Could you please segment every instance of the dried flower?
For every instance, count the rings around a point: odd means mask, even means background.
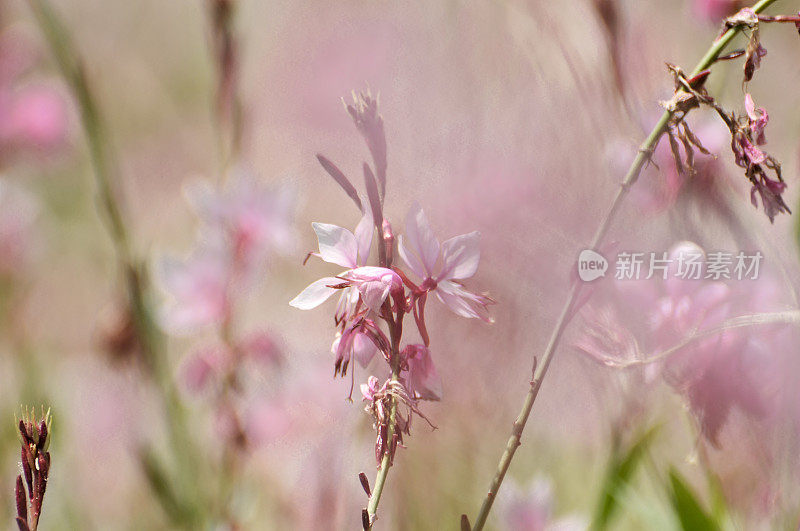
[[[47,486],[51,461],[49,448],[52,431],[52,418],[49,410],[37,418],[34,411],[26,409],[22,411],[22,418],[18,420],[19,439],[21,444],[21,465],[23,473],[17,477],[15,487],[15,496],[17,513],[16,522],[21,531],[36,531],[41,514],[43,501]]]
[[[386,186],[387,152],[385,135],[382,117],[378,113],[378,98],[373,98],[369,90],[357,94],[353,92],[353,104],[346,104],[346,109],[351,116],[357,128],[364,138],[366,142],[374,163],[378,182],[380,187],[380,195],[382,199],[385,195]]]
[[[417,399],[439,401],[442,396],[442,383],[434,365],[429,349],[425,345],[417,344],[406,345],[401,354],[407,366],[406,377],[406,385],[408,389],[409,395]]]

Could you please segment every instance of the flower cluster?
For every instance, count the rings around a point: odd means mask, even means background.
[[[685,172],[677,141],[682,142],[688,166],[692,170],[695,147],[705,154],[709,153],[689,129],[685,121],[687,114],[692,110],[702,105],[714,109],[726,125],[731,135],[731,147],[735,163],[745,170],[745,175],[751,184],[751,203],[757,207],[759,202],[771,223],[779,213],[791,213],[782,196],[787,187],[782,175],[780,163],[760,147],[766,143],[765,128],[770,118],[765,108],[756,106],[750,94],[745,92],[744,103],[745,113],[741,115],[724,109],[708,94],[703,86],[711,71],[706,70],[691,78],[687,78],[678,66],[667,64],[675,79],[676,88],[672,99],[661,104],[673,114],[667,128],[667,132],[676,165],[680,173]],[[767,52],[760,42],[759,25],[764,22],[789,22],[800,28],[800,16],[765,16],[756,14],[751,8],[745,8],[724,20],[723,31],[741,26],[749,31],[749,40],[746,48],[718,58],[718,60],[729,60],[744,56],[743,84],[750,82]]]
[[[25,38],[9,29],[0,33],[0,168],[8,160],[23,152],[46,150],[62,144],[67,130],[67,118],[66,107],[62,97],[56,89],[45,83],[26,80],[36,59],[27,45]]]
[[[21,464],[23,473],[16,478],[15,495],[17,513],[16,522],[20,531],[36,531],[40,518],[44,496],[46,491],[51,461],[49,447],[51,434],[52,420],[49,410],[38,419],[32,411],[25,410],[18,422],[19,439],[21,444]]]
[[[242,298],[254,285],[271,254],[288,252],[293,238],[289,223],[293,194],[288,190],[273,190],[259,183],[252,175],[241,171],[232,173],[231,180],[223,187],[217,188],[206,182],[195,183],[187,187],[187,193],[201,220],[198,243],[187,260],[164,259],[159,265],[159,280],[170,297],[161,308],[160,321],[165,330],[175,335],[184,335],[210,329],[218,335],[216,341],[201,344],[185,359],[181,372],[184,385],[191,392],[199,393],[213,386],[217,388],[217,411],[221,426],[232,438],[240,440],[243,431],[235,409],[226,395],[240,387],[239,374],[245,362],[268,367],[281,360],[280,340],[269,332],[260,330],[241,332],[235,329],[235,308]]]
[[[763,358],[763,346],[750,335],[742,331],[726,328],[726,323],[735,317],[737,305],[746,306],[752,311],[751,292],[740,294],[725,282],[712,280],[687,280],[669,276],[666,280],[619,283],[614,296],[620,298],[618,305],[604,307],[588,306],[582,311],[586,326],[575,346],[592,360],[608,367],[623,369],[644,368],[644,383],[651,384],[659,376],[686,399],[700,426],[701,432],[708,441],[715,445],[719,445],[719,432],[735,407],[752,416],[763,416],[768,412],[769,392],[756,384],[759,374],[770,369]],[[703,253],[702,248],[690,242],[684,242],[671,249],[670,256]],[[766,278],[758,283],[761,305],[770,298],[771,311],[778,305],[770,291],[771,284]],[[633,328],[623,326],[619,313],[624,308],[635,308],[635,316],[628,316]],[[641,327],[639,338],[631,331]]]
[[[752,184],[751,195],[751,201],[754,206],[758,205],[757,197],[759,197],[763,208],[770,221],[774,221],[775,216],[782,212],[791,213],[781,195],[786,189],[786,185],[781,174],[781,167],[779,162],[758,147],[766,143],[764,131],[769,118],[766,110],[762,107],[756,108],[751,96],[748,92],[745,96],[746,116],[737,117],[733,113],[723,117],[732,135],[731,148],[737,165],[745,169],[745,174]],[[769,177],[768,170],[774,172],[775,178]]]
[[[392,376],[382,383],[373,375],[361,388],[367,411],[373,416],[377,433],[376,454],[379,464],[386,454],[392,459],[397,445],[402,443],[402,433],[408,434],[412,413],[420,414],[417,403],[421,400],[440,400],[442,392],[441,382],[433,362],[425,316],[427,300],[431,294],[452,311],[460,316],[492,322],[487,308],[494,303],[489,297],[471,292],[461,283],[476,273],[480,256],[479,234],[475,232],[451,238],[442,243],[435,237],[423,209],[415,202],[406,219],[405,233],[396,239],[391,223],[383,216],[384,181],[381,177],[385,173],[386,156],[383,123],[377,112],[377,101],[368,94],[360,94],[348,108],[371,153],[377,171],[363,165],[368,202],[363,202],[348,178],[328,158],[317,156],[323,167],[345,191],[362,211],[361,219],[353,232],[333,224],[312,223],[318,242],[318,250],[309,254],[344,269],[334,276],[325,277],[312,283],[291,301],[290,305],[305,310],[315,308],[337,293],[339,297],[334,314],[336,334],[331,348],[335,356],[334,374],[345,376],[354,359],[364,368],[378,355],[386,364]],[[403,344],[404,320],[408,316],[413,316],[420,341]],[[368,265],[376,232],[378,265]],[[393,260],[398,254],[405,267],[401,268]],[[351,399],[355,377],[351,371]],[[403,412],[398,404],[407,406]]]

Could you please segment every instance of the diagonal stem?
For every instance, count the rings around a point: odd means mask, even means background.
[[[88,82],[81,59],[73,47],[70,35],[47,0],[27,0],[53,55],[61,74],[76,100],[88,148],[98,193],[99,206],[104,213],[106,224],[122,274],[128,302],[128,306],[145,359],[162,394],[170,437],[182,482],[181,487],[191,497],[197,497],[197,489],[194,447],[188,431],[186,413],[173,381],[165,353],[165,339],[156,322],[148,289],[150,284],[147,268],[134,252],[115,184],[116,162],[113,150],[109,147],[104,123]]]
[[[539,363],[534,359],[533,377],[522,408],[513,425],[512,431],[474,525],[473,530],[477,531],[483,529],[495,499],[515,453],[520,444],[521,436],[540,388],[562,336],[570,320],[572,309],[581,290],[581,285],[576,280],[570,289],[549,341]],[[630,188],[637,180],[641,171],[654,151],[659,140],[666,130],[674,111],[666,110],[641,146],[618,190],[606,215],[599,226],[590,245],[591,249],[597,249],[602,243]],[[740,31],[740,26],[729,29],[713,43],[689,76],[694,77],[712,65],[723,50]],[[757,14],[770,6],[775,0],[761,0],[752,8]]]

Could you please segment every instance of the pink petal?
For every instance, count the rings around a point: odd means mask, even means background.
[[[357,267],[358,249],[358,245],[355,237],[350,231],[332,224],[312,223],[312,226],[318,237],[320,255],[324,261],[342,266],[342,267],[351,268]]]
[[[368,259],[372,242],[374,231],[374,221],[370,210],[368,208],[357,226],[354,234],[357,244],[358,254],[356,262],[356,265],[365,265]]]
[[[380,267],[367,266],[355,269],[347,272],[346,277],[358,289],[362,299],[367,306],[373,311],[380,312],[381,307],[389,294],[391,290],[403,290],[402,279],[393,271],[389,269]]]
[[[412,251],[406,247],[404,238],[401,234],[398,239],[398,253],[407,266],[419,277],[423,279],[426,278],[425,269],[422,263]]]
[[[324,302],[338,290],[328,286],[341,284],[342,280],[332,277],[326,277],[312,283],[308,286],[288,304],[302,310],[306,310],[314,308],[318,306]]]
[[[408,240],[408,244],[413,251],[417,253],[424,266],[427,277],[432,277],[434,268],[439,255],[440,244],[434,235],[430,227],[428,220],[419,204],[415,202],[412,206],[406,218],[406,236]]]
[[[493,302],[487,298],[470,292],[457,283],[448,280],[439,282],[435,292],[440,301],[458,315],[469,318],[478,318],[490,323],[494,321],[488,314],[488,305]]]
[[[368,334],[362,332],[355,335],[352,342],[352,349],[353,357],[359,362],[362,367],[366,367],[378,351],[377,347]]]
[[[468,278],[474,275],[477,270],[480,257],[480,250],[479,246],[480,236],[479,232],[476,231],[465,235],[457,236],[446,241],[442,244],[443,269],[439,275],[439,279],[443,280],[452,279],[461,279]]]
[[[752,121],[755,121],[760,117],[756,114],[754,101],[748,92],[745,96],[745,106],[746,112],[748,116]]]
[[[429,349],[423,345],[408,345],[404,350],[408,365],[408,374],[407,379],[408,389],[411,394],[415,395],[424,400],[441,400],[443,392],[441,379],[438,374],[432,360]]]

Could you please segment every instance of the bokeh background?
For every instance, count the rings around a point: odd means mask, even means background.
[[[243,136],[239,163],[268,186],[293,188],[293,251],[271,258],[237,311],[243,328],[268,330],[280,343],[282,362],[252,368],[241,405],[254,438],[234,505],[247,529],[354,529],[366,500],[356,475],[374,476],[374,431],[359,402],[348,403],[349,378],[333,380],[331,304],[308,313],[287,304],[309,282],[332,272],[327,263],[302,261],[316,246],[312,220],[354,227],[360,214],[314,159],[323,152],[357,181],[367,150],[340,101],[354,89],[378,93],[388,141],[387,215],[399,231],[412,200],[420,201],[440,239],[476,230],[482,232],[481,267],[468,285],[495,298],[494,325],[459,318],[437,303],[428,306],[433,354],[445,390],[442,402],[422,404],[437,431],[418,421],[395,462],[380,509],[381,529],[457,529],[461,513],[475,515],[526,392],[533,357],[543,350],[572,280],[574,258],[589,242],[641,140],[657,119],[674,86],[664,61],[691,68],[717,34],[726,2],[543,2],[261,2],[240,0],[235,15]],[[142,472],[137,450],[146,442],[169,459],[168,430],[155,386],[135,354],[111,356],[105,339],[123,295],[112,246],[97,207],[95,184],[77,109],[26,2],[5,0],[0,5],[0,156],[0,225],[1,251],[0,422],[0,519],[12,529],[13,487],[19,456],[12,415],[23,404],[51,406],[54,418],[51,473],[42,529],[173,529]],[[571,515],[592,520],[612,456],[650,426],[659,426],[627,489],[620,491],[617,529],[679,529],[664,479],[674,466],[709,507],[721,497],[730,527],[741,529],[795,529],[798,521],[797,394],[799,340],[796,326],[754,327],[741,333],[760,346],[747,360],[772,372],[744,371],[776,406],[756,415],[734,404],[713,444],[703,436],[685,396],[661,377],[644,383],[626,371],[600,366],[577,348],[587,324],[575,317],[542,388],[506,484],[531,511],[542,505],[532,481],[550,481],[552,520]],[[205,2],[53,0],[76,44],[120,162],[119,186],[135,247],[155,270],[164,257],[190,253],[200,222],[183,192],[188,181],[221,181],[213,98],[217,83],[208,6]],[[662,252],[687,239],[709,250],[759,250],[765,255],[761,282],[731,282],[730,316],[797,309],[798,251],[794,216],[780,215],[773,224],[749,203],[749,185],[731,158],[722,122],[702,109],[688,120],[719,158],[700,156],[697,176],[679,177],[664,143],[634,189],[610,235],[617,249]],[[769,112],[768,149],[783,162],[789,207],[797,206],[799,40],[793,27],[763,27],[762,42],[770,52],[747,90]],[[181,385],[182,363],[207,337],[171,337],[167,363],[189,413],[190,434],[210,470],[220,457],[220,434],[208,396]],[[615,306],[646,345],[646,303],[620,295],[612,278],[606,278],[590,305]],[[743,112],[740,61],[716,67],[706,86],[724,106]],[[15,100],[37,96],[43,101],[13,130]],[[489,519],[493,529],[515,529],[507,498]],[[719,377],[726,397],[744,387],[736,374]],[[794,2],[776,2],[775,12],[795,10]],[[719,481],[721,495],[708,488],[709,476]],[[601,18],[602,8],[615,10],[617,19]],[[357,369],[357,384],[370,372]]]

